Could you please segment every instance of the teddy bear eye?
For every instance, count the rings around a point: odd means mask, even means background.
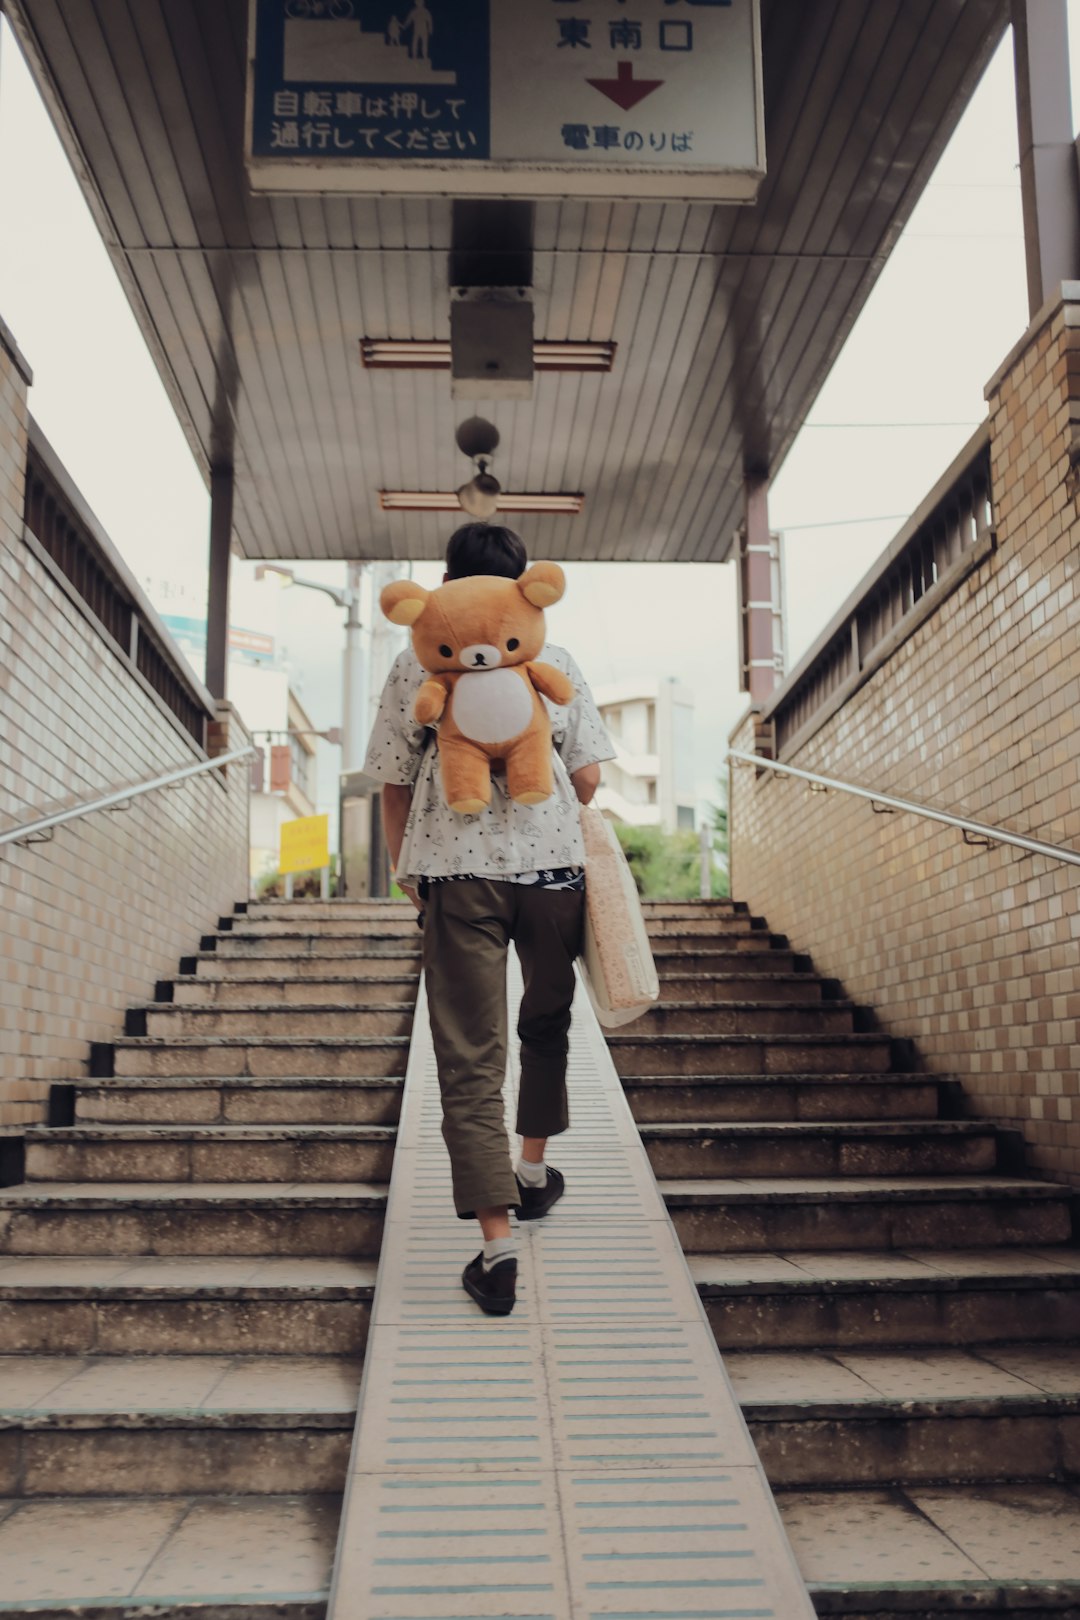
[[[512,652],[517,650],[521,644],[518,638],[511,638],[507,644],[507,650]]]
[[[453,658],[453,649],[449,646],[445,645],[441,645],[439,649],[439,654],[444,658]]]

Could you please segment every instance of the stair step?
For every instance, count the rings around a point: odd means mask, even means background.
[[[646,918],[695,917],[715,915],[749,915],[747,904],[726,898],[698,898],[683,900],[643,900],[641,909]]]
[[[253,958],[281,960],[360,958],[376,963],[389,958],[400,960],[405,955],[418,959],[421,947],[420,931],[414,925],[409,933],[389,933],[385,931],[337,936],[327,933],[302,933],[296,930],[278,932],[272,935],[226,932],[206,936],[198,960],[209,953],[219,962]]]
[[[1007,1249],[919,1250],[844,1253],[807,1251],[701,1254],[687,1258],[719,1349],[867,1348],[874,1346],[964,1346],[1008,1343],[1028,1339],[1068,1343],[1080,1337],[1080,1251],[1070,1247],[1030,1248],[1019,1246]]]
[[[404,1082],[402,1076],[327,1077],[323,1076],[274,1076],[219,1078],[200,1076],[174,1076],[166,1080],[125,1076],[82,1081],[73,1086],[75,1121],[108,1123],[355,1124],[397,1124]]]
[[[771,1485],[837,1487],[876,1484],[925,1484],[940,1481],[1044,1481],[1074,1477],[1080,1458],[1080,1357],[1074,1347],[1030,1345],[975,1355],[965,1350],[859,1351],[729,1354],[725,1363]]]
[[[732,1076],[728,1075],[673,1076],[647,1075],[621,1076],[621,1081],[635,1119],[640,1124],[710,1121],[716,1123],[739,1120],[763,1124],[773,1120],[842,1121],[936,1118],[940,1103],[940,1079],[934,1076],[854,1073],[835,1075]]]
[[[675,959],[688,956],[703,960],[732,960],[736,965],[751,957],[756,965],[777,960],[784,962],[783,971],[791,971],[796,958],[785,937],[762,931],[729,931],[720,934],[684,929],[673,923],[671,932],[661,928],[648,930],[655,961],[669,962]]]
[[[661,1190],[683,1247],[687,1254],[784,1250],[855,1250],[921,1247],[959,1248],[1063,1243],[1070,1237],[1072,1189],[1047,1183],[1006,1177],[913,1178],[900,1180],[866,1176],[850,1182],[829,1179],[687,1180],[661,1182]]]
[[[415,986],[410,1000],[387,1003],[355,1004],[341,998],[336,1002],[305,1006],[271,1005],[241,1007],[187,1006],[172,1004],[158,1004],[128,1012],[128,1034],[169,1041],[189,1035],[203,1039],[218,1037],[256,1038],[279,1035],[300,1039],[309,1034],[319,1036],[405,1037],[411,1030],[414,1016]]]
[[[807,1004],[798,1002],[704,1001],[675,1002],[662,1000],[635,1022],[635,1033],[665,1035],[700,1035],[821,1034],[846,1035],[854,1032],[854,1008],[851,1002],[838,1001]]]
[[[247,956],[235,954],[224,956],[220,951],[205,951],[183,959],[183,982],[191,978],[198,983],[215,983],[230,987],[247,980],[293,986],[304,980],[351,983],[359,980],[384,978],[388,975],[419,975],[420,963],[419,947],[406,944],[367,955],[347,955],[339,952],[330,956],[260,952]]]
[[[118,1489],[151,1495],[232,1491],[258,1494],[294,1491],[337,1491],[343,1489],[361,1369],[357,1361],[331,1357],[165,1356],[82,1358],[56,1356],[0,1358],[0,1497],[87,1496]]]
[[[299,917],[291,914],[255,920],[246,917],[238,920],[238,926],[221,932],[224,937],[244,940],[306,937],[311,940],[319,938],[351,938],[362,943],[369,939],[381,941],[419,937],[416,912],[410,908],[410,912],[368,920],[336,915],[324,920]]]
[[[29,1184],[40,1181],[285,1182],[389,1182],[397,1128],[383,1125],[194,1126],[188,1125],[111,1125],[106,1126],[32,1127],[26,1131],[25,1179]]]
[[[692,1123],[642,1124],[640,1131],[655,1175],[661,1179],[709,1176],[918,1176],[991,1171],[997,1163],[997,1137],[993,1126],[978,1122],[931,1121],[883,1122]]]
[[[220,1184],[196,1189],[189,1183],[40,1183],[0,1189],[0,1254],[191,1255],[373,1256],[379,1252],[386,1201],[386,1186],[353,1184],[347,1191],[334,1184]]]
[[[817,1005],[824,1000],[824,984],[821,979],[806,973],[768,973],[760,971],[699,972],[675,972],[666,967],[659,975],[661,1004],[700,1002],[725,1005],[736,1003],[793,1003]]]
[[[340,1495],[122,1496],[114,1492],[87,1499],[62,1498],[0,1502],[0,1615],[5,1620],[252,1620],[324,1620],[341,1506]]]
[[[221,1491],[278,1493],[284,1490],[336,1492],[344,1489],[355,1419],[355,1411],[336,1416],[333,1420],[272,1414],[226,1415],[212,1424],[200,1416],[185,1420],[154,1415],[140,1421],[110,1413],[57,1422],[49,1427],[6,1423],[0,1413],[0,1488],[7,1497],[87,1496],[97,1489],[134,1491],[147,1494]]]
[[[978,1614],[991,1620],[1072,1620],[1080,1608],[1080,1497],[1069,1486],[1048,1485],[949,1485],[898,1490],[780,1491],[776,1504],[819,1615],[843,1615],[849,1620],[883,1620],[894,1615],[910,1620],[945,1620],[949,1616]]]
[[[409,1037],[304,1037],[268,1036],[256,1040],[241,1036],[177,1037],[170,1040],[142,1037],[123,1037],[110,1044],[114,1075],[121,1077],[197,1075],[217,1078],[279,1076],[382,1076],[404,1073],[409,1047]]]
[[[366,1343],[377,1265],[375,1259],[332,1258],[174,1257],[41,1256],[0,1256],[0,1354],[95,1356],[158,1355],[168,1352],[193,1355],[327,1355],[359,1357]]]
[[[714,1074],[788,1074],[814,1072],[889,1072],[894,1056],[890,1039],[873,1034],[825,1035],[676,1035],[633,1033],[615,1033],[605,1036],[618,1074],[639,1075],[646,1060],[650,1073],[679,1075]]]
[[[799,977],[810,983],[822,982],[807,972],[799,972],[802,959],[791,950],[772,947],[768,941],[755,935],[747,937],[741,949],[734,949],[728,944],[714,949],[709,941],[695,937],[673,945],[671,938],[652,940],[652,955],[659,975],[712,977],[725,974]]]
[[[360,899],[351,900],[337,899],[328,901],[303,899],[289,901],[279,900],[251,901],[237,919],[238,924],[244,917],[249,921],[278,920],[285,918],[303,922],[348,919],[376,922],[383,920],[415,919],[415,909],[410,902],[398,900]]]
[[[764,919],[747,915],[723,916],[658,917],[646,913],[644,918],[649,937],[656,939],[683,938],[728,940],[741,937],[778,938],[769,933]]]
[[[210,977],[199,973],[177,977],[171,984],[172,1004],[179,1007],[257,1008],[267,1006],[367,1005],[406,1002],[411,1006],[415,1004],[419,980],[419,966],[416,971],[409,975],[349,977],[343,975],[302,978],[274,977]]]

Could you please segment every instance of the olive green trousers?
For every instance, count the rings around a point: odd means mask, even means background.
[[[451,1160],[455,1208],[463,1219],[480,1209],[516,1205],[519,1196],[506,1127],[502,1092],[507,1068],[508,1025],[506,967],[509,944],[516,944],[525,983],[517,1027],[521,1043],[521,1077],[515,1129],[523,1136],[545,1138],[566,1131],[569,1122],[566,1083],[568,1040],[575,983],[574,958],[580,953],[584,921],[584,893],[475,878],[431,885],[424,907],[423,957],[430,1019],[443,1107],[443,1134]]]

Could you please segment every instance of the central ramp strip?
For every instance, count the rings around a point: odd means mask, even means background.
[[[570,1039],[571,1132],[552,1142],[551,1158],[567,1177],[567,1194],[545,1220],[520,1226],[518,1302],[510,1318],[486,1318],[460,1287],[460,1271],[478,1249],[478,1228],[455,1217],[424,991],[418,1003],[329,1612],[331,1620],[626,1620],[812,1620],[814,1613],[594,1015],[579,989]],[[508,1076],[508,1106],[517,1081]]]

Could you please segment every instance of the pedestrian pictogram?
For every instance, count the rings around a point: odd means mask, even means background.
[[[588,78],[587,83],[624,110],[630,109],[663,86],[665,80],[635,79],[632,62],[620,61],[617,67],[617,77],[612,79]]]

